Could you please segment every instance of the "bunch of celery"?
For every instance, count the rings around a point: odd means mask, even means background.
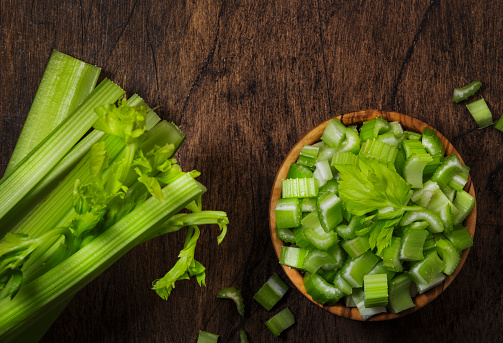
[[[388,310],[395,313],[414,307],[409,290],[411,283],[420,294],[437,285],[454,272],[460,261],[460,252],[473,244],[471,235],[462,223],[475,206],[475,199],[463,189],[469,178],[469,169],[453,154],[446,157],[443,144],[435,131],[425,127],[422,134],[404,130],[398,122],[388,122],[380,117],[363,123],[359,131],[356,126],[346,127],[337,119],[330,120],[318,144],[304,146],[297,161],[290,166],[287,178],[282,181],[282,198],[278,200],[276,211],[276,230],[278,238],[291,245],[281,247],[280,263],[304,272],[305,291],[318,303],[330,305],[345,297],[347,306],[357,307],[364,319]]]
[[[174,287],[175,281],[195,276],[199,284],[205,284],[205,268],[193,258],[200,231],[197,225],[218,224],[222,231],[218,239],[219,244],[224,237],[228,220],[224,211],[202,211],[201,196],[207,189],[194,179],[200,174],[196,171],[184,172],[172,157],[186,136],[173,124],[162,120],[136,94],[126,100],[122,89],[106,78],[95,88],[100,69],[58,52],[53,51],[14,154],[0,185],[0,341],[38,341],[76,292],[92,280],[133,247],[159,235],[188,227],[187,237],[178,261],[165,276],[153,282],[153,289],[166,300]]]

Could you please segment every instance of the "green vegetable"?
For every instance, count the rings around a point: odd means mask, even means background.
[[[487,105],[484,99],[480,99],[478,100],[466,105],[467,108],[479,127],[481,129],[489,126],[493,124],[492,114]]]
[[[458,103],[462,101],[467,99],[472,96],[481,88],[482,84],[480,81],[475,81],[462,88],[454,88],[453,101],[454,103]]]
[[[314,301],[329,307],[344,297],[348,306],[357,306],[364,320],[384,311],[399,312],[414,306],[409,289],[412,281],[420,293],[437,285],[458,266],[461,250],[473,244],[469,232],[459,225],[474,208],[474,200],[464,189],[469,177],[469,170],[456,155],[444,157],[445,151],[442,141],[436,131],[425,127],[422,134],[404,130],[399,123],[389,123],[379,117],[362,124],[358,140],[358,129],[353,127],[343,130],[338,121],[330,121],[323,135],[323,141],[311,145],[319,148],[318,159],[312,170],[313,178],[289,180],[283,180],[283,199],[300,202],[302,220],[293,222],[290,226],[299,225],[292,230],[277,228],[277,237],[290,244],[281,248],[280,263],[299,270],[304,276],[303,280],[306,291]],[[309,193],[306,180],[314,180]]]
[[[501,131],[503,131],[503,114],[498,120],[495,125],[495,128]]]
[[[241,316],[245,316],[245,308],[243,298],[240,290],[237,289],[232,287],[228,287],[230,288],[224,288],[218,291],[217,295],[217,298],[223,298],[232,300],[235,302],[238,312]]]
[[[282,332],[291,326],[295,323],[295,318],[293,314],[289,309],[290,308],[285,308],[274,316],[265,322],[265,324],[269,329],[275,336],[279,336]]]
[[[200,330],[198,334],[198,336],[197,343],[214,343],[218,342],[219,335],[218,335],[208,332]]]
[[[249,341],[248,337],[246,333],[243,329],[240,329],[239,333],[240,339],[240,343],[249,343]]]
[[[268,311],[272,309],[282,298],[289,288],[277,274],[273,274],[261,288],[257,292],[254,296],[253,299],[257,301],[261,305]]]
[[[8,175],[21,160],[47,136],[89,95],[96,85],[101,69],[54,50],[51,55],[38,89],[15,148],[7,166],[4,175]]]

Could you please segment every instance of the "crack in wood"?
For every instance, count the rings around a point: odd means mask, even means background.
[[[405,66],[410,60],[414,51],[415,46],[419,38],[428,19],[428,15],[434,6],[438,5],[438,1],[431,0],[429,5],[425,12],[411,43],[406,51],[406,55],[402,62],[396,81],[393,87],[393,91],[391,99],[392,107],[395,107],[396,103],[396,98],[398,91],[399,84],[401,83],[403,70],[404,70]]]
[[[104,67],[105,69],[108,65],[108,61],[115,49],[119,41],[123,35],[126,29],[129,25],[130,21],[135,10],[138,2],[138,0],[136,0],[133,5],[133,8],[132,8],[126,21],[122,28],[121,32],[112,46],[112,48],[106,60],[105,59]]]
[[[203,62],[201,67],[198,72],[193,82],[185,99],[177,124],[179,126],[181,126],[181,122],[185,113],[185,111],[188,105],[189,100],[194,90],[198,84],[203,74],[207,69],[210,63],[212,62],[213,58],[219,38],[220,34],[220,20],[224,10],[227,1],[223,1],[217,18],[217,24],[215,36],[212,47],[208,55]]]
[[[321,8],[319,0],[317,0],[318,24],[319,22],[319,34],[320,42],[322,53],[322,57],[324,72],[325,79],[326,83],[328,100],[329,112],[330,117],[334,116],[332,109],[331,99],[332,97],[332,93],[330,88],[328,79],[327,66],[325,54],[325,46],[323,38],[323,33],[321,15]]]

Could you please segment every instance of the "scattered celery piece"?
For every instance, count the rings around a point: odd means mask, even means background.
[[[493,124],[492,114],[487,105],[484,99],[480,99],[466,105],[467,108],[479,127],[481,129],[489,126]]]
[[[233,300],[236,305],[238,313],[242,316],[246,315],[245,314],[245,307],[243,298],[240,290],[237,289],[232,287],[224,288],[223,288],[217,292],[217,298],[223,298]]]
[[[495,128],[501,131],[503,131],[503,114],[498,120],[495,125]]]
[[[240,343],[249,343],[249,340],[247,335],[244,329],[240,329],[239,334],[240,339]]]
[[[205,331],[200,330],[198,334],[198,336],[197,343],[214,343],[218,342],[219,335],[215,334]]]
[[[275,336],[279,336],[282,332],[291,326],[295,323],[295,318],[293,314],[289,309],[290,308],[286,308],[281,311],[271,318],[265,322],[265,324]]]
[[[282,298],[289,288],[277,274],[273,274],[261,288],[256,293],[253,298],[256,301],[268,311],[270,311]]]
[[[453,102],[458,103],[462,101],[467,99],[472,96],[480,89],[482,85],[481,81],[475,81],[462,88],[454,88],[453,98]]]

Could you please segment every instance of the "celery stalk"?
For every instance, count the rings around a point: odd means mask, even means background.
[[[176,213],[200,195],[206,191],[205,187],[193,179],[189,174],[185,175],[163,189],[166,201],[160,202],[152,197],[96,238],[60,264],[43,275],[23,287],[13,299],[3,299],[0,303],[0,337],[3,342],[14,341],[16,337],[28,328],[30,324],[44,317],[46,312],[72,295],[92,280],[128,251],[139,243],[143,241],[144,237],[149,236],[151,228]]]
[[[52,53],[22,130],[18,141],[5,171],[5,176],[13,171],[14,167],[59,124],[89,95],[95,86],[100,73],[101,69],[54,50]]]
[[[4,200],[0,207],[0,220],[55,166],[92,126],[99,116],[93,111],[98,106],[106,104],[113,103],[119,99],[123,93],[122,89],[111,81],[104,79],[77,109],[68,117],[44,140],[28,155],[17,165],[7,177],[0,180],[0,199]],[[0,232],[1,237],[5,236],[5,232]]]

